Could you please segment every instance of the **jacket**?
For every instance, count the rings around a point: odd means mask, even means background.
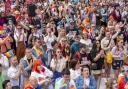
[[[76,88],[79,89],[85,89],[83,87],[84,83],[84,79],[83,76],[79,76],[75,81]],[[89,85],[89,89],[97,89],[96,85],[96,81],[94,77],[95,76],[90,75],[89,78],[90,82]]]

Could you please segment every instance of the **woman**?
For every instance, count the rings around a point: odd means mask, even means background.
[[[98,80],[100,80],[101,77],[99,76],[101,76],[104,63],[105,55],[103,50],[101,50],[101,46],[99,41],[97,40],[93,45],[92,49],[90,53],[91,59],[92,61],[91,68],[93,71],[93,73],[96,79],[97,83],[98,86],[100,83]]]
[[[61,37],[60,42],[58,46],[61,50],[62,54],[64,57],[69,56],[70,56],[70,47],[68,43],[66,38],[62,38]]]
[[[43,65],[41,61],[40,60],[36,60],[34,63],[32,71],[31,76],[36,78],[38,82],[39,85],[43,85],[44,84],[45,85],[51,82],[51,77],[52,79],[53,75],[52,71],[51,71],[44,66]]]
[[[81,76],[76,79],[75,82],[77,89],[98,89],[96,87],[96,83],[95,79],[93,75],[91,75],[91,69],[90,71],[89,66],[83,66],[81,70],[82,73]]]
[[[57,40],[58,42],[62,39],[60,38],[66,38],[66,33],[64,29],[58,29],[60,30],[59,33]]]
[[[114,78],[115,80],[117,75],[118,77],[120,70],[120,68],[123,66],[124,62],[124,53],[123,40],[117,40],[117,42],[116,46],[112,48],[112,52],[113,60],[112,66],[114,70],[115,78]]]
[[[66,69],[66,63],[68,60],[68,58],[64,58],[62,55],[62,53],[60,49],[58,48],[56,51],[56,55],[55,53],[53,60],[52,58],[50,66],[54,72],[54,77],[53,78],[55,79],[59,77],[61,77],[62,74],[60,73],[62,72],[65,67]]]
[[[86,45],[88,49],[88,54],[92,48],[92,42],[88,35],[88,33],[83,33],[83,38],[79,41],[82,43]]]
[[[24,57],[25,49],[25,41],[26,37],[24,31],[24,29],[19,25],[18,25],[14,32],[14,38],[16,42],[16,48],[17,46],[16,51],[16,55],[18,59],[19,62],[20,60],[20,59]]]
[[[81,72],[79,64],[80,63],[76,60],[78,59],[74,59],[70,61],[70,65],[68,66],[70,66],[69,71],[70,69],[70,78],[74,80],[78,78],[80,76]]]
[[[56,39],[56,35],[55,37],[54,33],[51,28],[47,28],[47,35],[48,36],[44,37],[44,42],[46,43],[47,47],[48,61],[48,65],[49,67],[51,60],[51,58],[52,54],[51,56],[52,52],[52,48],[53,50],[51,43],[55,41]]]

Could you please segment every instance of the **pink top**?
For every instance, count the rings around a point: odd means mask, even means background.
[[[32,2],[32,0],[26,0],[27,4],[31,4]]]

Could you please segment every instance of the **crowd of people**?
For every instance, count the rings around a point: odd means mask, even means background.
[[[127,0],[0,0],[0,89],[99,89],[101,85],[101,89],[128,89],[128,4]],[[100,82],[106,82],[106,88],[102,87]],[[100,81],[103,79],[104,77],[104,81]]]

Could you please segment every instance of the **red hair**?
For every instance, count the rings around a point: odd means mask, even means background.
[[[38,70],[37,67],[44,64],[42,62],[41,60],[36,60],[34,63],[32,70],[33,71],[34,71],[38,73],[42,72],[41,71]],[[43,69],[42,67],[42,71],[43,73],[45,71],[44,67]]]

